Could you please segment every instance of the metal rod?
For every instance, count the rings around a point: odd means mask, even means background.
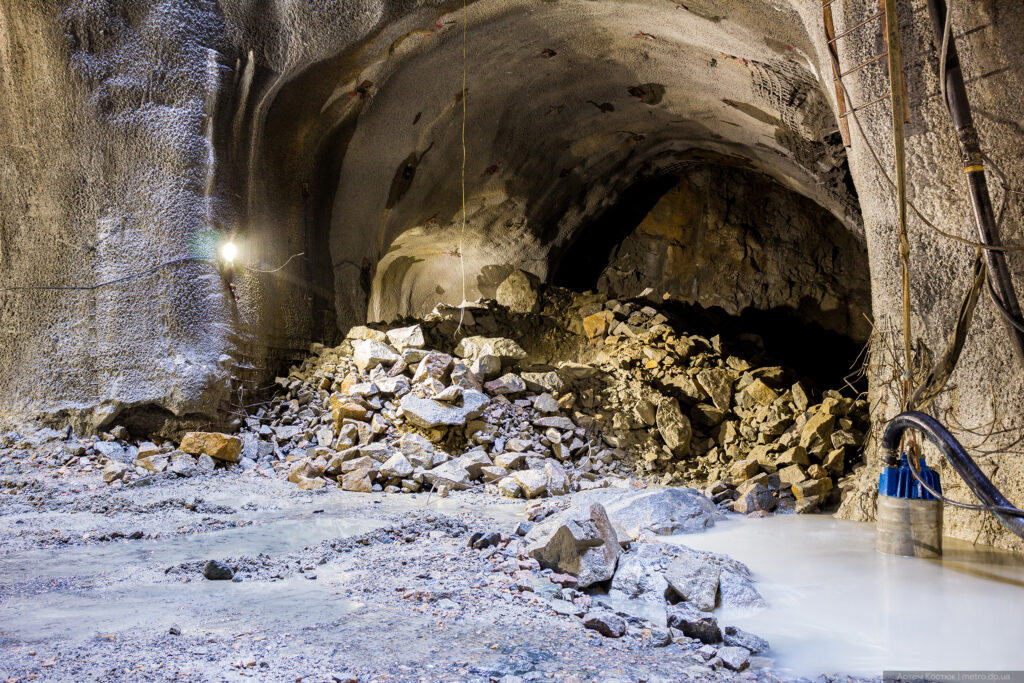
[[[973,211],[980,241],[989,246],[1002,246],[984,171],[983,157],[978,136],[974,125],[955,40],[951,37],[948,43],[945,65],[945,85],[947,96],[947,106],[960,144],[962,165],[967,176]],[[992,286],[1006,310],[1018,323],[1022,323],[1021,309],[1004,252],[987,249],[985,252]],[[927,0],[937,44],[941,45],[944,37],[947,8],[944,0]],[[1024,363],[1024,333],[1009,321],[1004,321],[1014,346],[1019,362]]]
[[[888,51],[887,51],[875,56],[844,72],[839,75],[839,79],[861,69],[888,56]]]
[[[865,108],[889,98],[891,94],[887,93],[867,103],[853,109],[849,112],[845,112],[839,116],[842,117],[849,116],[851,113],[859,111]]]
[[[874,20],[884,16],[884,12],[879,12],[870,17],[832,38],[829,42],[833,43]]]

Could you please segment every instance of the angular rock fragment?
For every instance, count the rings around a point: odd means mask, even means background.
[[[775,508],[777,500],[774,494],[769,488],[762,484],[758,483],[751,487],[736,500],[733,504],[733,510],[738,513],[747,514],[755,512],[769,512]]]
[[[421,398],[408,393],[401,400],[401,408],[407,420],[411,423],[422,428],[429,428],[445,426],[465,425],[467,419],[478,416],[490,399],[484,393],[472,391],[463,391],[463,406],[442,403],[434,400]]]
[[[667,609],[667,621],[669,626],[680,630],[688,637],[695,638],[709,644],[722,642],[722,635],[716,618],[708,613],[697,609],[688,603],[683,602],[675,605],[670,605]]]
[[[656,423],[660,434],[666,445],[676,456],[685,456],[689,454],[692,435],[692,429],[688,418],[682,414],[678,401],[673,398],[664,401],[658,406],[656,414]]]
[[[498,304],[504,306],[514,313],[533,313],[538,309],[539,301],[539,294],[536,276],[517,269],[498,285],[495,295]]]
[[[475,358],[485,353],[496,357],[504,361],[513,361],[526,358],[527,354],[516,342],[510,339],[497,337],[472,336],[463,338],[456,347],[455,354],[461,358]]]
[[[387,340],[399,353],[408,348],[422,348],[425,343],[423,332],[420,325],[411,325],[413,326],[391,329],[386,334]]]
[[[684,554],[671,561],[665,573],[665,578],[672,590],[683,600],[700,610],[706,612],[713,611],[716,605],[721,567],[711,555],[693,552]]]
[[[580,588],[611,579],[614,573],[618,557],[623,552],[603,506],[599,504],[592,504],[586,516],[570,519],[558,527],[553,534],[534,543],[528,553],[543,566],[576,576]]]
[[[365,371],[378,365],[389,367],[400,359],[399,354],[391,347],[381,342],[370,339],[353,341],[353,360],[360,371]]]
[[[594,630],[607,637],[616,638],[622,637],[627,632],[627,625],[624,619],[610,612],[604,611],[594,611],[586,614],[583,618],[584,627]]]
[[[217,459],[229,462],[237,462],[242,448],[241,438],[221,433],[203,432],[190,432],[185,434],[181,441],[179,448],[183,452],[193,455],[205,454]]]
[[[755,635],[733,626],[725,626],[722,630],[724,643],[728,646],[740,647],[744,648],[753,654],[760,654],[766,652],[770,647],[769,642]]]

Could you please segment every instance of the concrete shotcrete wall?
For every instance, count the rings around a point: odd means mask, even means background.
[[[96,427],[127,406],[153,406],[157,416],[167,410],[185,416],[210,412],[224,393],[228,375],[222,359],[230,326],[221,279],[207,262],[178,259],[213,256],[203,232],[207,225],[204,193],[209,147],[203,134],[207,103],[208,53],[202,46],[223,30],[219,14],[201,3],[155,2],[143,6],[97,2],[58,8],[51,3],[20,1],[0,5],[0,352],[0,417],[10,420],[41,414],[67,419],[80,428]],[[151,269],[152,273],[112,287],[92,287]]]
[[[469,298],[488,293],[504,270],[517,265],[543,277],[587,223],[639,179],[691,162],[722,158],[766,174],[833,213],[869,251],[873,316],[881,336],[892,339],[900,306],[893,196],[856,131],[848,159],[860,206],[845,187],[846,153],[836,144],[834,98],[818,0],[765,1],[673,0],[476,0],[463,16],[460,3],[408,0],[286,2],[114,0],[53,4],[18,0],[0,6],[0,414],[6,422],[44,414],[73,417],[80,426],[97,426],[124,407],[209,421],[235,396],[231,382],[255,383],[281,360],[365,317],[384,318],[462,299],[461,266],[467,267]],[[1017,0],[956,3],[954,23],[983,144],[1013,189],[1022,188],[1024,14]],[[990,305],[983,303],[956,376],[935,409],[971,444],[1012,451],[983,460],[1012,500],[1024,505],[1024,461],[1015,453],[1024,405],[1020,368]],[[899,3],[912,118],[908,140],[911,199],[946,231],[973,235],[954,138],[937,94],[937,65],[928,17],[919,4]],[[972,249],[939,237],[911,220],[914,329],[935,357],[940,353],[967,281]],[[460,209],[462,34],[465,22],[468,54],[467,227],[462,231]],[[1012,541],[981,514],[948,511],[947,529],[958,536],[1007,545]],[[861,113],[868,138],[887,164],[891,154],[889,115],[884,102]],[[880,31],[870,25],[842,43],[846,68],[883,50]],[[242,251],[232,294],[209,259],[228,235]],[[871,388],[879,421],[896,410],[880,344]],[[881,62],[847,80],[857,104],[886,92]],[[839,32],[877,11],[876,0],[840,0],[833,4]],[[1021,241],[1019,194],[1009,193],[1003,235],[1008,242]],[[861,495],[850,496],[845,515],[862,518],[872,507],[869,475]],[[11,289],[39,285],[92,286],[152,269],[154,273],[101,289]],[[968,498],[949,471],[943,474],[952,495]],[[1019,277],[1022,256],[1009,258]]]

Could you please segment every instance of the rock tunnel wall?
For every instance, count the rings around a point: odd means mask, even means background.
[[[674,299],[707,307],[717,306],[736,316],[746,308],[791,310],[798,318],[819,324],[823,328],[863,342],[870,336],[870,290],[866,250],[862,242],[835,218],[808,199],[793,194],[761,175],[720,166],[707,166],[682,174],[677,184],[667,192],[629,235],[615,246],[597,282],[598,288],[618,297],[635,297],[647,288],[671,294]]]
[[[717,0],[524,1],[476,0],[464,14],[458,4],[432,1],[281,2],[97,0],[56,5],[16,0],[0,7],[0,410],[7,423],[44,414],[95,428],[125,408],[206,421],[236,397],[235,385],[254,386],[278,363],[350,324],[486,294],[506,268],[521,267],[545,278],[581,229],[639,180],[696,161],[728,161],[765,174],[831,212],[868,249],[873,316],[880,339],[894,339],[900,305],[893,195],[855,127],[848,161],[861,209],[844,182],[848,162],[835,136],[835,108],[818,0],[728,3]],[[1024,14],[1016,0],[957,3],[953,22],[983,145],[1011,188],[1024,187],[1018,153],[1021,143]],[[1024,462],[1014,451],[1022,423],[1021,373],[993,310],[984,303],[949,389],[935,408],[971,445],[1009,454],[984,459],[998,485],[1018,504],[1024,503]],[[901,27],[912,119],[907,138],[911,199],[946,232],[971,236],[971,220],[954,137],[937,93],[937,61],[925,10],[901,2]],[[935,355],[943,347],[969,276],[971,247],[944,240],[911,221],[914,332]],[[1010,545],[995,524],[978,513],[948,511],[946,528],[957,536]],[[883,343],[873,353],[873,413],[879,421],[897,409]],[[868,139],[884,161],[891,157],[889,114],[883,103],[859,114]],[[869,27],[843,42],[841,56],[847,68],[882,51],[881,33]],[[847,78],[855,103],[866,103],[885,91],[884,61]],[[874,0],[843,0],[834,6],[839,33],[876,11]],[[242,252],[230,286],[213,259],[218,242],[231,236]],[[1021,239],[1019,195],[996,190],[996,202],[1007,201],[1004,239]],[[467,102],[466,225],[461,215],[461,102]],[[862,517],[872,503],[868,486],[845,512]],[[947,470],[944,477],[951,495],[968,497]],[[462,85],[463,27],[468,61],[467,90]],[[1010,265],[1020,277],[1021,258],[1013,253]]]

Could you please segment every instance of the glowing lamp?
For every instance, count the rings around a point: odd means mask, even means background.
[[[233,262],[239,253],[237,247],[233,242],[229,240],[220,247],[220,255],[227,265],[233,265]]]

